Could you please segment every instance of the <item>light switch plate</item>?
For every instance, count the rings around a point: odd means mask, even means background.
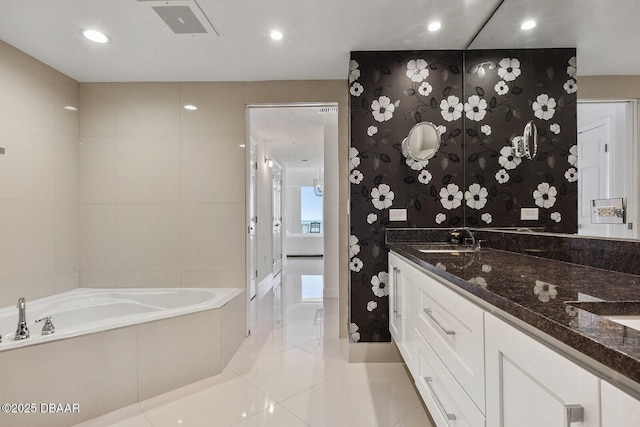
[[[523,220],[538,220],[539,218],[539,208],[521,208],[521,212],[520,219]]]
[[[390,209],[389,214],[389,221],[406,221],[407,219],[407,210],[405,209]]]

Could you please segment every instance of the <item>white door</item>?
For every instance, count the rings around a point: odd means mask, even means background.
[[[272,187],[272,228],[273,236],[272,240],[273,248],[273,265],[272,272],[274,277],[281,271],[282,267],[282,200],[282,170],[280,166],[275,163],[273,168]]]
[[[247,277],[248,293],[249,299],[253,299],[257,293],[257,286],[256,282],[257,274],[257,206],[256,200],[257,194],[257,181],[256,177],[257,167],[257,144],[251,139],[248,144],[247,151],[248,188],[247,193],[247,229],[248,233],[247,238],[247,269],[246,273]]]
[[[608,226],[604,224],[591,224],[591,210],[590,206],[591,200],[610,198],[609,169],[610,158],[609,154],[610,138],[610,123],[608,119],[602,119],[588,124],[578,129],[578,185],[579,199],[578,214],[579,234],[594,236],[608,236]]]

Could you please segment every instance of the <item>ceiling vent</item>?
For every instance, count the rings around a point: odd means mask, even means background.
[[[321,107],[318,112],[321,113],[337,113],[338,111],[338,107]]]
[[[162,1],[152,0],[137,0],[150,5],[152,8],[175,34],[207,34],[209,33],[219,35],[208,18],[195,0],[166,0]]]

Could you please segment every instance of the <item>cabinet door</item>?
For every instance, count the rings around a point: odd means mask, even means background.
[[[602,417],[602,427],[637,427],[640,423],[640,401],[625,393],[605,381],[601,381]]]
[[[486,369],[487,393],[486,398],[488,427],[598,427],[600,423],[599,402],[599,379],[554,351],[520,331],[492,315],[485,313]]]
[[[389,312],[391,334],[395,341],[406,364],[409,369],[413,368],[416,362],[415,332],[413,327],[415,320],[416,294],[416,282],[419,278],[420,272],[406,262],[391,254],[389,258],[390,278],[390,288],[389,292],[390,302],[390,314]]]

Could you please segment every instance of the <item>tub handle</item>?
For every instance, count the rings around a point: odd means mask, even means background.
[[[51,316],[46,316],[46,317],[39,319],[35,321],[37,323],[42,321],[46,321],[45,322],[42,329],[42,335],[50,335],[54,333],[55,332],[55,328],[51,320]]]

